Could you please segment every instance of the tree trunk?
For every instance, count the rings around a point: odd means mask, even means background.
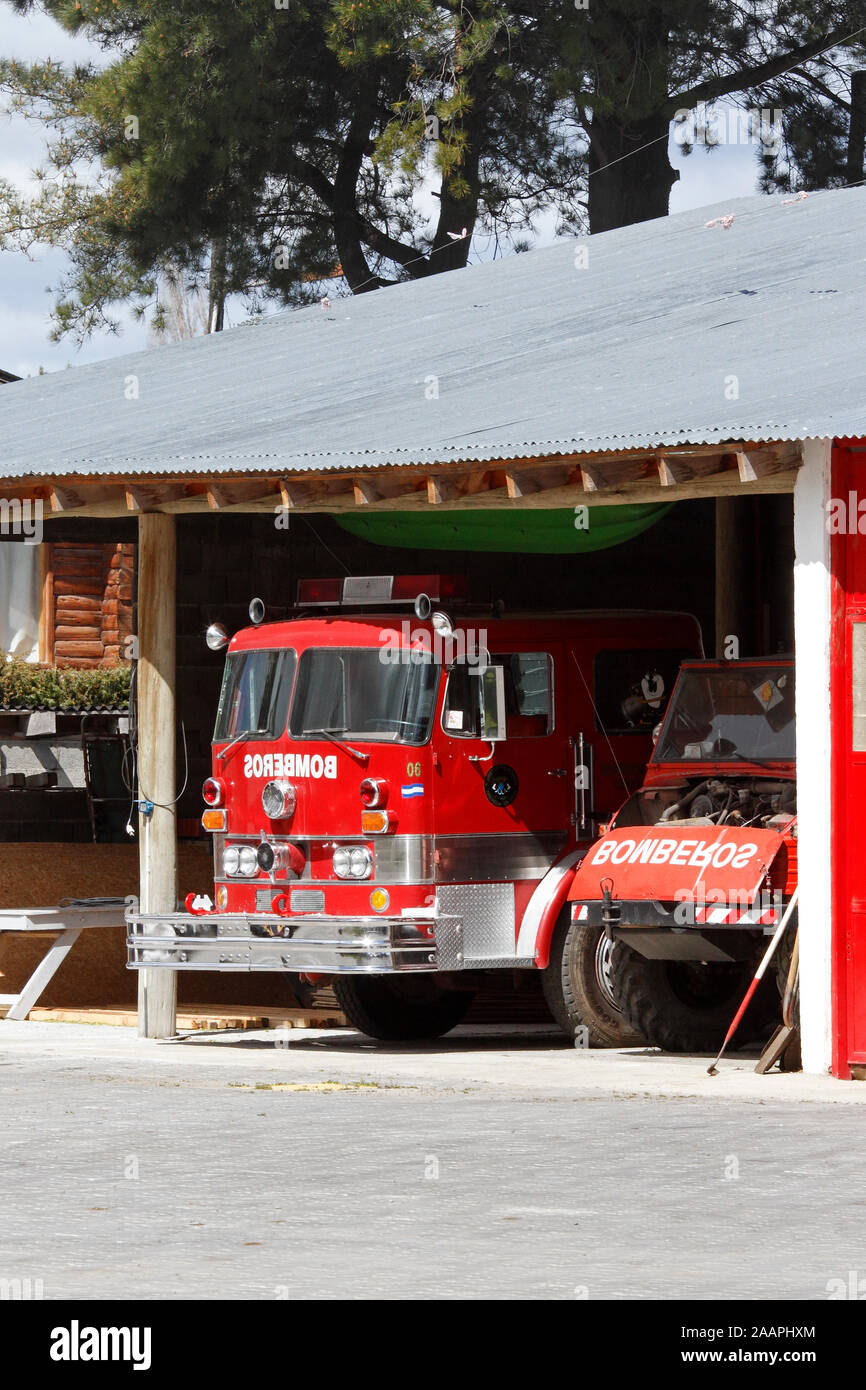
[[[668,156],[669,120],[661,110],[631,123],[621,115],[594,115],[590,123],[588,205],[590,230],[593,234],[655,218],[668,216],[670,189],[679,178],[679,173],[672,168]]]
[[[226,293],[226,236],[214,237],[211,244],[209,283],[208,333],[223,331]]]
[[[858,183],[864,178],[864,149],[866,149],[866,70],[858,70],[851,74],[851,111],[847,155],[847,183]]]
[[[455,196],[449,191],[448,181],[443,181],[440,197],[440,214],[430,256],[430,269],[433,274],[464,267],[467,262],[473,232],[477,216],[477,156],[475,160],[476,173],[473,179],[465,165],[461,172],[464,177],[469,177],[471,191],[464,197]]]

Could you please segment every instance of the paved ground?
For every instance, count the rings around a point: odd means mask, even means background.
[[[738,1058],[711,1080],[701,1059],[665,1059],[650,1053],[582,1053],[542,1030],[529,1037],[495,1029],[463,1031],[436,1045],[383,1048],[348,1032],[266,1034],[170,1044],[142,1043],[127,1029],[3,1022],[0,1033],[0,1279],[41,1280],[45,1298],[426,1298],[772,1298],[818,1300],[866,1274],[866,1157],[862,1140],[866,1086],[791,1076],[754,1077],[752,1059]]]

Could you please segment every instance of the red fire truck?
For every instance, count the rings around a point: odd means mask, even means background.
[[[213,773],[204,786],[204,826],[213,835],[215,903],[190,895],[182,912],[149,916],[131,908],[128,937],[130,966],[179,970],[282,971],[303,982],[331,980],[347,1018],[364,1033],[384,1039],[435,1037],[463,1018],[484,971],[544,970],[545,994],[557,1020],[570,1032],[585,1026],[588,1042],[634,1041],[619,1015],[598,995],[595,953],[582,944],[573,960],[566,898],[575,866],[623,795],[639,785],[652,746],[651,737],[683,658],[701,653],[699,626],[689,614],[650,612],[505,613],[466,603],[460,577],[388,577],[303,581],[292,616],[269,622],[259,599],[250,604],[252,625],[229,637],[217,626],[208,632],[209,645],[229,644],[213,742]]]
[[[791,659],[685,662],[675,685],[642,786],[623,805],[579,865],[570,889],[573,936],[598,941],[600,933],[613,944],[603,980],[628,1024],[652,1044],[674,1051],[716,1050],[793,892],[797,876],[794,669]],[[742,1042],[759,1035],[779,1012],[778,994],[768,976],[746,1014],[738,1032]],[[795,926],[795,909],[777,957],[777,982],[784,984]]]

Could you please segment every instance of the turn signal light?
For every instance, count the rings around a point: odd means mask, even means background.
[[[222,831],[226,829],[226,815],[225,810],[206,810],[202,816],[202,825],[205,830],[212,831]]]
[[[383,833],[389,831],[391,818],[390,813],[385,810],[364,810],[361,816],[361,828],[363,834],[370,834]]]

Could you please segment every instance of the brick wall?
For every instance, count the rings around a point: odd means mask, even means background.
[[[132,615],[135,547],[129,542],[97,544],[90,543],[52,542],[47,557],[48,583],[46,640],[48,661],[60,667],[95,667],[113,665],[124,660],[124,643],[132,629]]]

